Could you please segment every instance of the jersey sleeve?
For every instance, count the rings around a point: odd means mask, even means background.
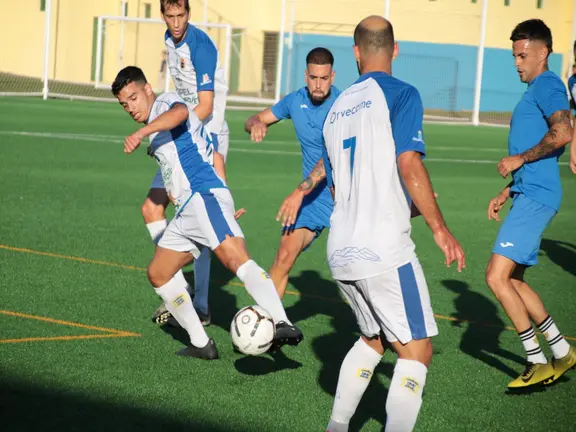
[[[271,108],[272,113],[278,120],[289,119],[291,118],[290,112],[290,108],[292,104],[294,93],[291,93],[283,98],[274,105]]]
[[[197,87],[197,92],[206,91],[214,91],[215,74],[218,56],[216,48],[210,39],[206,38],[196,42],[194,45],[189,44],[192,64],[196,73]]]
[[[543,76],[542,79],[538,80],[534,89],[534,97],[538,106],[545,116],[548,118],[558,111],[563,110],[569,110],[569,100],[562,82],[554,77]]]
[[[423,135],[423,104],[419,92],[412,86],[406,88],[399,96],[392,108],[390,115],[390,119],[396,148],[396,156],[408,151],[415,151],[425,155],[425,145]]]

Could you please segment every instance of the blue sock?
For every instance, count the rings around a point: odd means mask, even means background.
[[[210,278],[211,250],[207,247],[203,247],[201,250],[201,254],[194,262],[194,276],[195,286],[194,305],[196,309],[205,314],[208,314],[208,295]]]

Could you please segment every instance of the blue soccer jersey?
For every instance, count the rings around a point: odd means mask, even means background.
[[[569,110],[569,102],[564,85],[558,76],[550,71],[546,71],[530,82],[527,89],[514,110],[511,121],[508,145],[510,155],[515,155],[525,152],[539,143],[549,130],[547,119],[556,112],[560,110]],[[558,158],[564,153],[564,147],[539,160],[525,164],[519,169],[513,173],[513,185],[510,191],[524,194],[540,204],[550,207],[557,211],[560,206],[562,195]]]
[[[341,91],[332,85],[330,95],[321,105],[314,105],[309,96],[308,89],[304,87],[287,95],[270,109],[277,119],[292,119],[297,138],[301,146],[302,156],[302,171],[303,179],[308,176],[316,164],[322,157],[324,147],[322,133],[323,125],[329,110]],[[333,200],[325,179],[311,194],[306,197],[296,223],[296,228],[303,227],[316,231],[328,226],[333,207]]]

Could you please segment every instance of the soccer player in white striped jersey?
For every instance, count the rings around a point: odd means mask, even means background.
[[[323,128],[326,151],[324,164],[328,183],[333,185],[335,204],[327,246],[328,260],[332,275],[355,313],[362,335],[345,357],[341,366],[334,404],[327,430],[331,432],[347,431],[349,423],[384,352],[383,336],[398,355],[386,403],[386,431],[412,431],[422,403],[422,393],[432,355],[431,337],[438,334],[424,273],[415,253],[415,246],[411,238],[410,209],[412,200],[432,231],[437,244],[444,253],[446,266],[458,260],[458,272],[465,266],[465,257],[461,247],[448,229],[436,202],[429,176],[422,162],[425,149],[422,131],[423,107],[419,93],[414,87],[391,76],[392,61],[398,51],[391,24],[382,17],[373,16],[365,19],[356,28],[354,34],[354,51],[361,77],[340,95],[329,112]]]
[[[217,173],[212,164],[211,146],[205,139],[203,123],[177,94],[168,92],[156,98],[141,69],[130,65],[119,72],[112,86],[112,91],[128,114],[138,123],[146,123],[144,127],[126,138],[124,148],[125,153],[132,153],[146,137],[150,137],[149,155],[154,157],[159,164],[165,189],[176,210],[175,216],[170,222],[158,243],[154,257],[148,268],[148,278],[168,310],[190,337],[190,345],[178,354],[210,360],[218,358],[215,342],[207,336],[187,290],[176,277],[184,265],[199,257],[202,249],[207,247],[214,252],[223,265],[239,277],[256,303],[269,312],[275,322],[276,330],[273,345],[276,349],[285,344],[296,345],[303,339],[302,333],[288,319],[275,287],[268,274],[249,257],[242,231],[235,218],[234,202],[224,180]]]
[[[214,43],[205,32],[188,23],[190,9],[189,0],[160,0],[161,14],[167,26],[165,41],[167,56],[167,65],[178,94],[194,112],[204,125],[207,136],[214,144],[214,166],[221,177],[226,180],[225,163],[229,142],[229,132],[225,117],[227,86],[224,71],[219,64],[219,55]],[[150,189],[149,194],[142,207],[142,213],[152,238],[157,242],[166,228],[165,210],[169,202],[159,170]],[[210,273],[210,249],[202,248],[200,257],[194,262],[194,279],[195,285],[194,305],[204,325],[211,324],[211,316],[208,304],[208,296]],[[152,318],[155,322],[162,323],[169,321],[170,315],[162,305],[154,314]],[[189,286],[180,271],[176,276],[182,285]],[[235,216],[239,217],[243,212],[242,208]]]

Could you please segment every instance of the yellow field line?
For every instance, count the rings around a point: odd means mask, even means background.
[[[141,336],[134,333],[125,332],[127,333],[96,334],[94,335],[60,336],[52,337],[36,337],[16,339],[6,339],[0,340],[0,343],[16,343],[27,342],[50,341],[65,341],[85,339],[92,339],[113,338],[128,337]]]
[[[0,245],[0,249],[4,249],[12,251],[21,252],[58,258],[71,260],[93,264],[103,265],[112,267],[116,267],[125,269],[145,271],[146,269],[141,267],[131,266],[116,263],[93,260],[77,257],[37,251],[29,249],[13,247],[5,245]],[[488,327],[501,328],[512,331],[516,331],[512,326],[502,326],[495,324],[467,320],[435,314],[437,319],[466,323]],[[286,294],[299,296],[309,298],[313,298],[326,301],[339,302],[337,303],[344,302],[344,300],[339,299],[307,294],[303,294],[293,291],[287,290]],[[226,284],[234,286],[245,287],[242,283],[230,281]],[[576,337],[563,336],[566,339],[576,341]]]
[[[41,321],[61,325],[82,328],[97,331],[115,334],[119,334],[133,336],[140,336],[139,334],[135,333],[128,332],[121,330],[100,327],[67,321],[59,320],[51,318],[32,315],[16,312],[4,310],[0,310],[0,314]]]
[[[96,264],[105,266],[114,267],[131,270],[145,271],[147,269],[140,267],[132,266],[110,262],[94,260],[78,257],[57,254],[53,253],[37,251],[29,249],[13,247],[5,245],[0,245],[0,249],[3,249],[12,251],[38,255],[70,260],[92,264]]]

